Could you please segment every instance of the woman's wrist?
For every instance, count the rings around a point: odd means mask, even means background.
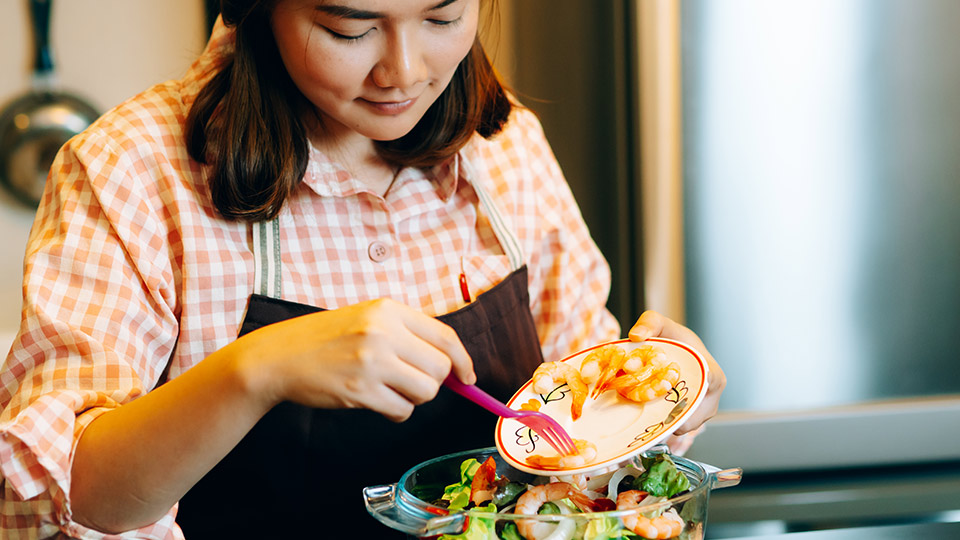
[[[208,359],[223,364],[222,370],[236,383],[239,392],[243,394],[255,408],[261,409],[264,414],[274,406],[284,400],[282,388],[282,378],[271,362],[264,361],[264,355],[258,354],[254,343],[247,343],[252,340],[241,338],[215,353]]]

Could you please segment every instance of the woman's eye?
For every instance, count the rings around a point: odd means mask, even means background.
[[[372,28],[360,34],[353,35],[349,34],[345,34],[337,32],[329,28],[326,28],[327,32],[336,39],[346,41],[356,41],[362,38],[371,32]]]
[[[452,19],[448,20],[438,19],[429,19],[428,21],[433,24],[439,26],[446,26],[454,24],[459,22],[462,20],[462,16]]]

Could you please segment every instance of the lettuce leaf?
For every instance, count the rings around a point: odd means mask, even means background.
[[[641,458],[645,470],[634,482],[635,489],[641,490],[658,497],[672,497],[689,489],[690,485],[688,479],[682,472],[678,470],[675,464],[667,454],[659,454],[653,458]]]
[[[462,510],[470,503],[471,485],[473,477],[476,472],[480,467],[480,463],[475,458],[470,458],[461,463],[460,470],[460,482],[446,486],[441,500],[451,501],[447,508],[451,511]]]
[[[492,504],[475,508],[469,512],[468,522],[466,530],[462,533],[455,535],[442,535],[440,540],[497,540],[497,535],[495,531],[496,517],[496,507]],[[483,517],[482,513],[489,513],[489,518]]]

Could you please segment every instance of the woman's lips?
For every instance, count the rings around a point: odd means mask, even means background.
[[[379,113],[386,115],[398,115],[410,109],[415,103],[418,98],[412,98],[402,101],[374,101],[361,98],[360,100]]]

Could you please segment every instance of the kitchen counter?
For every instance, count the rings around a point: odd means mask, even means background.
[[[839,529],[745,537],[729,540],[922,540],[943,540],[960,539],[960,522],[944,523],[926,523]]]
[[[741,484],[734,488],[718,490],[711,495],[709,515],[708,535],[716,539],[751,537],[795,538],[793,534],[818,531],[840,531],[899,526],[906,524],[947,523],[960,521],[960,461],[877,467],[805,471],[774,474],[752,474],[746,468]],[[798,536],[799,540],[830,538],[835,536]],[[932,536],[928,538],[960,538],[960,531],[955,530],[952,536]],[[858,538],[845,536],[835,538]]]

